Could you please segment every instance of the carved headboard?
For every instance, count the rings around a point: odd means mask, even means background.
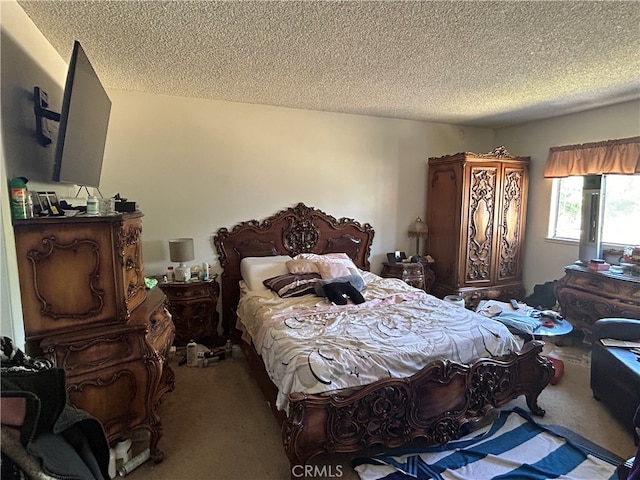
[[[230,230],[221,227],[213,238],[223,272],[221,276],[222,290],[222,309],[224,333],[229,335],[235,322],[235,313],[239,299],[240,261],[245,257],[280,255],[294,256],[300,253],[315,253],[319,254],[343,252],[350,256],[357,267],[368,271],[370,267],[369,259],[374,232],[372,226],[367,223],[363,225],[352,219],[344,218],[338,219],[312,207],[300,203],[294,207],[287,208],[262,221],[252,220],[239,223]]]

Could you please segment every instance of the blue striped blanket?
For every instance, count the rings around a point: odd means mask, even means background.
[[[582,447],[562,436],[553,433],[547,428],[534,422],[523,410],[517,408],[512,410],[504,410],[492,424],[457,440],[442,446],[420,448],[420,451],[395,450],[390,454],[383,454],[372,457],[353,459],[353,465],[362,480],[373,480],[436,479],[440,480],[525,479],[545,479],[556,478],[581,480],[602,479],[617,479],[616,466],[594,452]]]

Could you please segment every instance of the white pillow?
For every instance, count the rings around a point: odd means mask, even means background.
[[[264,280],[277,276],[289,273],[286,262],[292,259],[288,256],[268,256],[264,257],[246,257],[241,260],[240,266],[240,270],[242,278],[245,282],[249,290],[254,291],[265,290],[269,289],[263,283]]]

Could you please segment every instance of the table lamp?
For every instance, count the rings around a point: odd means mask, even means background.
[[[415,237],[416,239],[416,255],[420,255],[420,238],[426,238],[428,235],[428,227],[426,223],[422,221],[422,220],[419,216],[410,226],[408,232],[408,236],[412,238]]]
[[[191,277],[191,271],[190,267],[186,265],[186,262],[194,259],[194,247],[192,238],[178,238],[169,240],[170,257],[170,261],[179,263],[175,270],[175,281],[189,281]]]

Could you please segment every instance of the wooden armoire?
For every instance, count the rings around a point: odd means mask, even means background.
[[[466,307],[474,307],[483,299],[509,300],[523,295],[522,275],[523,242],[525,228],[529,161],[529,157],[513,157],[501,146],[486,155],[466,152],[440,157],[428,158],[427,193],[428,252],[435,260],[436,279],[431,293],[441,298],[447,295],[457,295],[464,298]]]
[[[166,362],[168,351],[173,342],[175,329],[166,305],[166,297],[158,287],[146,290],[142,257],[142,213],[135,212],[101,217],[46,217],[13,221],[27,352],[33,356],[46,356],[66,372],[67,402],[91,414],[101,422],[110,443],[129,437],[135,429],[145,429],[150,433],[149,443],[152,459],[157,462],[164,457],[158,446],[162,430],[158,408],[162,395],[174,388],[174,374]]]

